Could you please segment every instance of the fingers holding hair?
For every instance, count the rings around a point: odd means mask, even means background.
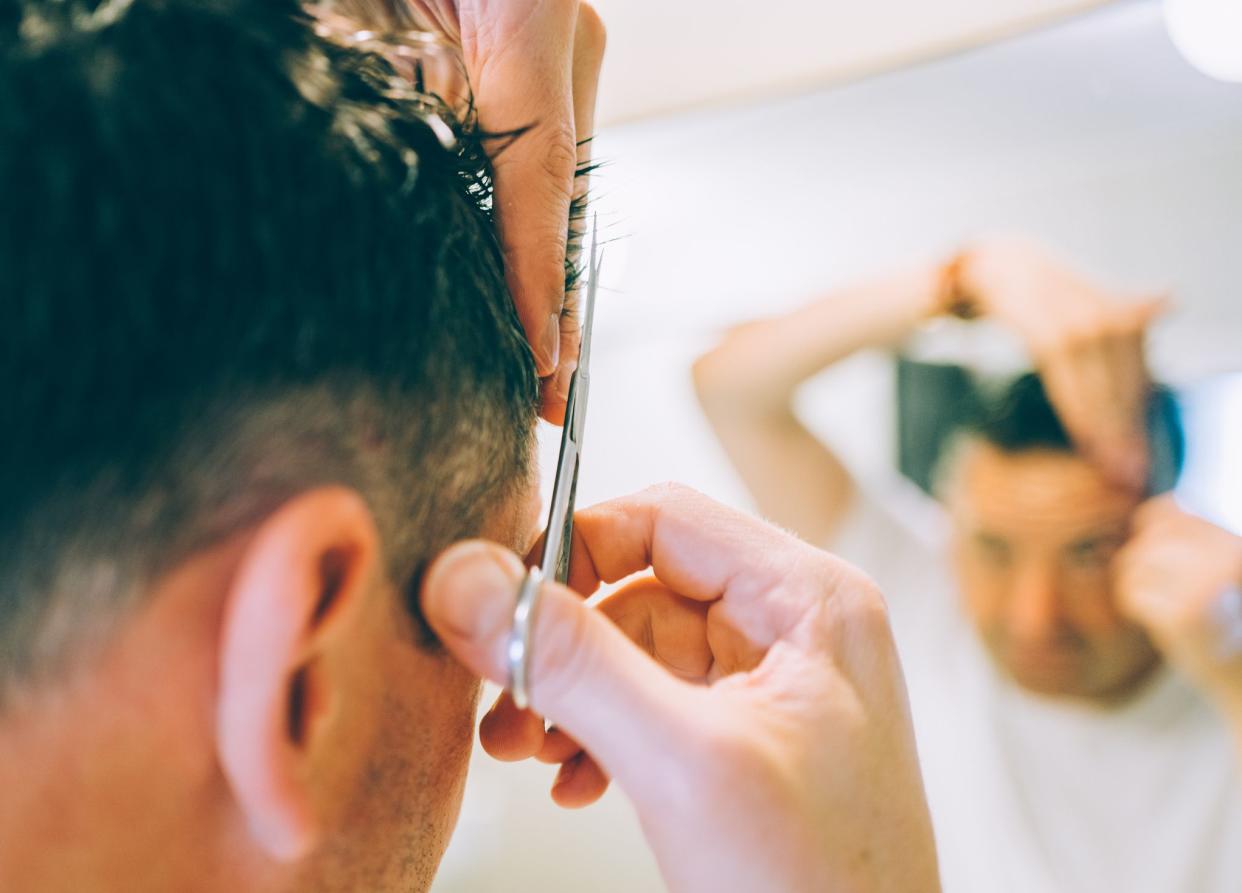
[[[1145,334],[1150,323],[1167,308],[1167,298],[1161,297],[1111,308],[1075,333],[1057,339],[1039,357],[1039,368],[1050,399],[1063,425],[1083,454],[1118,485],[1139,491],[1146,487],[1149,471],[1147,415],[1152,385],[1145,358]]]

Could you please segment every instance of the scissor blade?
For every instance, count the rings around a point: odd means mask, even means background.
[[[580,343],[579,364],[571,378],[557,468],[540,566],[546,577],[564,580],[567,571],[572,537],[573,511],[575,507],[581,444],[589,386],[588,368],[600,263],[597,216],[593,225],[589,261],[590,281],[587,288],[585,312]]]
[[[568,402],[569,409],[563,429],[556,473],[554,480],[543,551],[541,555],[540,566],[547,578],[553,579],[561,562],[561,551],[567,548],[566,544],[572,520],[571,507],[574,502],[579,455],[578,446],[573,435],[570,414],[575,406],[581,382],[577,370],[571,380]]]
[[[602,251],[599,247],[598,238],[598,215],[594,216],[593,221],[591,247],[589,254],[588,267],[589,282],[586,291],[578,368],[582,370],[589,369],[596,302],[602,258]]]

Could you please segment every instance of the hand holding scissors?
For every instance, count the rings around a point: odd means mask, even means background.
[[[577,512],[568,578],[573,589],[550,580],[542,583],[539,610],[527,617],[533,642],[525,682],[530,711],[503,697],[480,730],[485,749],[501,759],[538,758],[563,764],[552,794],[561,805],[580,806],[595,801],[614,778],[633,803],[670,891],[772,891],[859,889],[918,892],[939,890],[935,852],[902,677],[882,598],[866,577],[845,563],[765,523],[720,505],[684,487],[664,486]],[[515,590],[528,576],[520,558],[499,545],[475,540],[449,549],[429,570],[421,598],[425,616],[446,647],[470,669],[503,685],[510,682]],[[583,597],[635,574],[645,574],[589,608]],[[543,716],[557,724],[558,731],[545,731]]]

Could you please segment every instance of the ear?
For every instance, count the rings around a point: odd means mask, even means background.
[[[293,862],[313,848],[320,832],[312,763],[325,742],[342,683],[323,667],[330,663],[320,659],[336,640],[360,625],[361,606],[376,586],[379,569],[379,538],[370,509],[354,490],[332,486],[305,492],[279,508],[262,523],[247,547],[227,592],[220,645],[216,743],[221,766],[256,842],[274,859]]]

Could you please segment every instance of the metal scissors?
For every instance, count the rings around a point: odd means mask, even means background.
[[[590,381],[589,368],[596,298],[602,254],[598,248],[597,221],[593,226],[588,265],[588,276],[578,366],[571,378],[556,475],[554,482],[543,550],[539,564],[529,569],[518,590],[512,628],[506,650],[509,675],[509,691],[516,706],[525,710],[529,705],[529,667],[532,644],[531,637],[544,581],[551,578],[563,584],[567,582],[572,542],[573,518]]]

